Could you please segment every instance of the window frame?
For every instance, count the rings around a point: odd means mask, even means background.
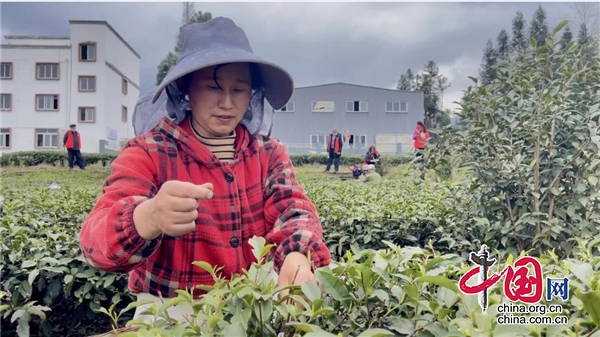
[[[78,45],[78,58],[79,62],[96,62],[97,60],[97,43],[95,42],[80,42]],[[85,46],[94,46],[94,52],[93,54],[94,58],[92,59],[83,59],[82,56],[82,47]]]
[[[315,101],[311,101],[311,111],[314,113],[325,113],[323,114],[331,113],[335,113],[335,101],[331,100],[319,100]],[[317,102],[330,102],[332,103],[332,107],[331,111],[326,111],[316,110],[314,109],[315,103],[319,103]]]
[[[35,111],[44,112],[56,112],[60,111],[60,94],[44,93],[46,94],[35,94],[35,103],[34,101],[35,107]],[[39,96],[56,96],[57,106],[57,108],[55,109],[39,109],[38,102],[39,102],[38,99]]]
[[[2,139],[4,134],[8,135],[8,146],[2,146],[1,143],[1,139],[0,142],[0,149],[11,149],[12,145],[12,128],[8,127],[7,128],[3,127],[1,128],[0,129],[0,139],[1,137]],[[7,133],[3,133],[3,130],[8,130]]]
[[[346,101],[346,112],[349,113],[368,113],[369,111],[369,101],[367,100],[355,100],[351,101]],[[354,110],[354,106],[356,103],[357,101],[359,105],[359,111]],[[360,109],[361,103],[364,103],[365,105],[365,109],[363,110]],[[352,110],[349,110],[348,108],[348,104],[351,103],[352,103]]]
[[[13,80],[14,66],[13,62],[0,62],[0,80]],[[8,77],[2,77],[2,67],[4,66],[7,65],[9,66],[9,70],[10,76]]]
[[[36,80],[44,81],[48,80],[49,81],[56,81],[60,80],[60,63],[56,62],[36,62],[35,73]],[[39,67],[42,66],[48,66],[48,65],[52,66],[56,66],[57,72],[57,76],[55,77],[40,77],[39,74]]]
[[[280,109],[276,110],[276,112],[285,113],[294,113],[295,111],[295,101],[288,101],[285,106]],[[291,103],[292,109],[288,109],[288,107]],[[287,110],[282,110],[285,108]]]
[[[96,107],[94,106],[79,106],[77,110],[77,115],[79,124],[80,123],[95,123],[96,121]],[[81,115],[82,109],[92,109],[92,115],[94,117],[90,120],[85,120],[81,119]]]
[[[122,105],[121,112],[121,121],[126,123],[128,119],[128,108],[126,106]]]
[[[34,131],[34,144],[36,149],[55,149],[59,148],[60,141],[59,136],[60,130],[57,128],[35,128]],[[43,131],[41,130],[48,131],[56,131],[56,146],[38,146],[38,136],[40,131]],[[51,134],[53,133],[49,133],[45,132],[42,134]]]
[[[319,140],[322,140],[324,146],[326,145],[327,139],[327,135],[315,134],[310,134],[309,139],[309,145],[311,149],[317,149],[317,148],[316,144],[319,143]],[[315,144],[313,141],[313,136],[315,136],[317,137],[317,141]]]
[[[0,93],[0,111],[12,111],[13,105],[13,97],[12,93]],[[3,95],[8,95],[9,99],[9,103],[10,107],[8,108],[2,108],[1,104],[2,100],[1,96],[5,96]]]
[[[78,91],[81,92],[96,92],[97,88],[97,79],[96,75],[79,75],[78,78]],[[81,80],[84,78],[91,78],[93,81],[93,86],[94,88],[92,90],[88,89],[82,89],[81,82],[82,84]]]
[[[386,101],[385,104],[385,112],[388,113],[408,113],[409,108],[408,107],[408,101]],[[398,103],[398,110],[395,110],[394,107],[394,103]],[[392,108],[390,111],[388,108],[388,103],[390,103],[392,104]],[[402,106],[403,102],[406,106],[406,110],[402,110]]]

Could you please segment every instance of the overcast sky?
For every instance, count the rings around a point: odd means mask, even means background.
[[[524,13],[528,25],[539,3],[206,3],[195,3],[195,9],[211,12],[213,16],[227,16],[245,30],[256,54],[284,66],[294,76],[296,87],[336,82],[342,82],[389,88],[395,88],[399,76],[409,68],[420,71],[428,60],[434,60],[451,83],[444,97],[445,107],[457,107],[450,102],[460,99],[461,93],[470,83],[468,76],[476,76],[487,38],[495,38],[503,27],[510,32],[512,20],[519,9]],[[1,2],[0,6],[2,35],[46,35],[69,36],[69,20],[107,20],[141,56],[141,88],[144,93],[154,87],[157,65],[174,46],[176,36],[181,20],[182,4],[177,2],[169,3],[11,3]],[[543,3],[551,28],[564,19],[576,19],[574,12],[567,3]],[[570,27],[576,35],[576,25]]]

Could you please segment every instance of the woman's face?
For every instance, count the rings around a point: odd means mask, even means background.
[[[249,65],[245,63],[235,63],[221,67],[217,72],[216,77],[218,84],[214,81],[215,66],[199,70],[194,73],[188,90],[194,125],[203,136],[210,137],[222,137],[230,135],[242,119],[251,99],[251,74]]]

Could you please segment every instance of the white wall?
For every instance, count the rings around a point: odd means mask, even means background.
[[[104,126],[107,122],[104,114],[106,101],[106,94],[105,90],[106,74],[104,60],[107,53],[105,39],[107,29],[104,25],[92,24],[71,24],[71,56],[73,60],[72,75],[71,79],[72,83],[71,91],[72,99],[70,111],[70,119],[68,124],[73,123],[77,124],[77,129],[81,133],[82,143],[82,152],[99,152],[99,141],[104,138]],[[96,61],[90,62],[89,61],[83,62],[79,61],[79,43],[92,42],[96,44]],[[80,76],[85,76],[92,75],[96,76],[96,92],[79,92],[78,80]],[[95,121],[82,123],[78,120],[79,107],[95,107],[96,111]]]
[[[4,128],[11,128],[11,147],[7,149],[0,149],[0,153],[35,150],[35,128],[59,129],[58,139],[59,149],[62,144],[62,138],[70,123],[75,123],[82,136],[82,152],[98,152],[100,140],[107,138],[107,127],[117,130],[119,138],[130,138],[134,136],[131,117],[139,95],[140,65],[139,59],[105,24],[91,23],[71,23],[71,40],[49,39],[8,39],[9,43],[15,45],[64,45],[69,42],[72,47],[68,49],[26,48],[1,48],[2,62],[13,62],[13,80],[0,80],[0,93],[12,93],[12,111],[0,111],[0,125]],[[36,80],[35,62],[60,62],[60,80]],[[35,111],[35,93],[42,94],[59,94],[59,112]],[[83,42],[96,42],[96,62],[79,62],[79,44]],[[96,76],[96,92],[80,92],[78,79],[82,75]],[[95,122],[80,122],[78,117],[79,107],[96,107]],[[128,93],[123,95],[121,88],[122,75],[128,78]],[[127,123],[121,120],[121,105],[128,107]],[[108,67],[107,62],[113,65]]]
[[[26,38],[14,36],[7,36],[5,38],[8,44],[15,45],[44,45],[48,46],[49,45],[54,46],[58,45],[69,46],[70,44],[70,39],[68,38]]]
[[[12,111],[0,111],[1,122],[2,128],[11,128],[11,149],[1,149],[2,153],[7,152],[35,150],[35,128],[60,128],[67,122],[68,108],[67,103],[69,94],[68,81],[68,71],[70,60],[70,49],[2,49],[2,62],[13,62],[13,80],[0,80],[0,92],[12,94]],[[59,80],[36,80],[36,62],[59,62]],[[59,94],[59,111],[36,111],[36,94]]]
[[[106,86],[106,91],[107,105],[106,116],[108,125],[118,132],[118,137],[129,139],[134,136],[134,132],[132,122],[132,114],[139,96],[140,70],[140,59],[133,53],[129,47],[122,42],[120,38],[106,27],[106,42],[107,48],[106,61],[111,65],[105,65],[107,79]],[[121,113],[122,106],[127,107],[128,116],[126,122],[122,122]],[[123,94],[121,84],[124,76],[127,80],[127,94]]]

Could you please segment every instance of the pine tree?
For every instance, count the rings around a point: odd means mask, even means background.
[[[439,68],[434,61],[430,60],[425,67],[421,74],[413,74],[412,70],[408,69],[406,73],[401,76],[398,82],[397,89],[411,91],[422,91],[424,94],[424,105],[425,113],[423,122],[428,127],[434,127],[440,123],[445,123],[447,119],[443,114],[443,104],[442,100],[444,90],[450,87],[448,80],[444,75],[439,72]]]
[[[573,40],[573,35],[570,29],[569,25],[568,24],[565,28],[565,29],[561,38],[560,47],[561,50],[565,49],[568,44]]]
[[[549,32],[548,24],[546,20],[547,17],[546,12],[540,4],[535,12],[530,26],[529,33],[530,38],[532,37],[536,39],[538,47],[545,45],[545,41],[547,36],[548,36]]]
[[[512,49],[510,43],[510,38],[508,32],[504,29],[502,29],[498,35],[496,45],[497,43],[497,54],[499,58],[504,58],[508,57],[511,53]]]
[[[196,12],[195,11],[194,3],[186,2],[183,3],[182,20],[177,37],[176,44],[174,48],[174,52],[169,52],[165,58],[160,63],[157,68],[156,83],[158,87],[168,72],[176,63],[182,48],[182,44],[181,33],[183,28],[187,25],[195,23],[202,23],[212,19],[212,15],[209,11],[204,13],[200,11]]]
[[[582,58],[587,62],[595,62],[595,58],[597,57],[598,53],[598,49],[597,42],[590,34],[587,28],[587,24],[582,24],[578,33],[578,37],[577,42],[580,45],[585,45],[583,52]]]
[[[481,67],[479,72],[480,76],[480,82],[484,85],[492,83],[496,78],[497,74],[494,68],[498,61],[498,53],[493,44],[492,40],[488,39],[484,53],[482,59]]]
[[[412,73],[411,69],[408,69],[406,73],[401,75],[399,81],[398,80],[397,90],[402,91],[411,91],[411,79],[409,78],[409,74],[413,74]]]
[[[512,36],[511,47],[514,52],[526,52],[529,48],[529,44],[525,33],[526,21],[522,12],[521,11],[517,11],[516,15],[512,22]]]

